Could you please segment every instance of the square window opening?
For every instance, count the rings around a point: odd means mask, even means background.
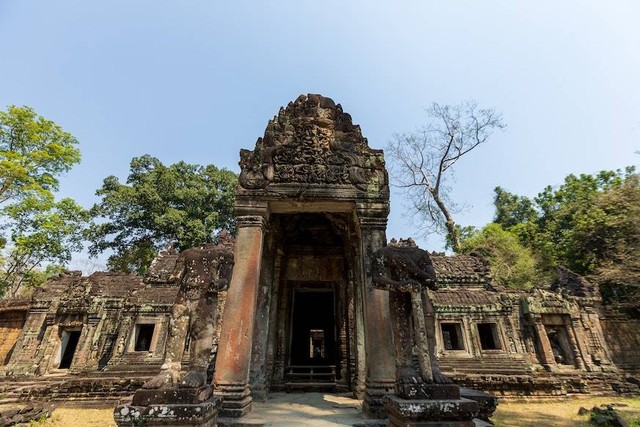
[[[496,323],[478,323],[477,325],[480,342],[482,350],[500,350],[501,346]]]
[[[464,344],[462,338],[462,329],[460,323],[441,323],[441,329],[443,341],[444,349],[447,350],[465,350]]]
[[[151,351],[151,346],[152,340],[155,327],[155,324],[137,324],[135,327],[135,340],[134,351]]]

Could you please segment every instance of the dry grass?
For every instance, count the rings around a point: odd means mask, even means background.
[[[589,415],[579,416],[578,411],[581,406],[590,409],[594,406],[612,403],[621,403],[629,406],[615,408],[632,427],[640,427],[640,398],[596,397],[598,398],[576,399],[570,398],[552,401],[501,401],[492,419],[497,427],[584,427],[589,426]]]
[[[492,419],[497,427],[589,427],[588,415],[582,416],[577,415],[580,407],[590,408],[609,403],[619,403],[629,405],[625,407],[616,408],[622,415],[631,427],[640,427],[640,398],[597,397],[584,399],[564,399],[552,401],[502,401]],[[71,405],[59,407],[55,410],[52,417],[43,424],[33,424],[38,426],[71,427],[115,427],[116,425],[113,419],[113,406],[100,409],[72,407]]]
[[[110,407],[101,409],[94,409],[68,407],[57,407],[51,417],[44,425],[46,426],[65,427],[117,427],[113,417],[113,413],[114,407]]]

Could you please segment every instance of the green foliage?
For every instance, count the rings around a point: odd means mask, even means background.
[[[225,228],[234,231],[233,207],[237,177],[233,172],[210,165],[205,166],[193,165],[181,162],[166,166],[152,156],[146,155],[132,159],[126,184],[121,183],[115,176],[108,176],[96,194],[101,197],[101,202],[93,206],[91,213],[94,219],[86,234],[90,243],[89,251],[93,256],[111,249],[115,253],[109,257],[108,264],[112,270],[143,273],[158,250],[168,243],[174,243],[179,250],[213,240],[216,231]]]
[[[6,112],[0,110],[0,203],[6,202],[34,194],[50,194],[58,189],[58,176],[68,170],[80,161],[80,152],[76,146],[78,142],[73,136],[51,121],[37,115],[34,110],[28,107],[9,106]]]
[[[603,171],[593,175],[568,175],[563,184],[556,188],[548,186],[532,200],[511,194],[499,187],[495,191],[496,216],[495,222],[517,237],[522,244],[533,251],[539,261],[538,271],[551,271],[556,265],[563,265],[577,273],[588,276],[599,283],[604,302],[608,304],[614,304],[631,313],[640,313],[640,305],[637,301],[640,294],[640,178],[632,166],[622,171]]]
[[[33,197],[25,198],[20,202],[5,207],[3,211],[10,227],[10,246],[3,261],[3,267],[0,277],[0,288],[9,290],[9,295],[14,296],[21,287],[39,286],[50,276],[60,271],[57,265],[70,261],[72,252],[82,250],[82,232],[88,218],[87,212],[72,200],[67,198],[56,202],[51,194],[50,196],[37,198]],[[43,270],[39,268],[44,263],[50,263]]]
[[[592,274],[612,260],[619,259],[622,252],[635,245],[640,237],[640,188],[637,175],[632,167],[624,171],[603,171],[594,175],[567,176],[563,184],[557,189],[548,186],[532,200],[511,194],[498,187],[495,191],[496,216],[494,221],[518,236],[521,242],[534,250],[541,258],[543,268],[550,268],[556,265],[563,265],[580,274]]]
[[[9,106],[6,112],[0,110],[0,211],[2,236],[0,240],[0,247],[3,251],[0,257],[0,294],[17,295],[20,290],[41,284],[51,275],[59,271],[59,265],[69,260],[73,251],[80,250],[82,246],[82,231],[87,219],[87,213],[71,199],[55,200],[54,193],[59,187],[58,177],[80,161],[80,153],[76,146],[78,140],[53,122],[37,115],[32,108]]]
[[[494,203],[496,210],[495,218],[494,222],[499,224],[506,229],[512,228],[517,225],[533,221],[537,218],[537,212],[533,203],[530,199],[509,193],[499,186],[494,189]]]
[[[467,254],[476,253],[486,257],[491,267],[494,279],[499,284],[506,287],[517,289],[525,289],[533,287],[540,277],[536,269],[536,260],[530,249],[523,246],[515,235],[505,230],[498,224],[493,223],[486,226],[478,232],[463,239],[461,246],[461,253]]]

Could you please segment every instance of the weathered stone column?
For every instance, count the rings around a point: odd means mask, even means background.
[[[360,220],[363,267],[362,289],[365,327],[366,371],[365,391],[363,410],[371,417],[382,418],[386,416],[386,411],[382,402],[382,397],[394,391],[396,373],[393,342],[390,317],[388,292],[382,290],[374,289],[372,285],[372,254],[386,245],[386,211],[374,216],[366,212],[357,212]]]
[[[272,232],[266,232],[263,241],[263,252],[257,300],[253,339],[252,358],[250,374],[250,381],[253,397],[261,401],[266,400],[269,389],[269,376],[267,372],[268,339],[272,327],[271,320],[271,302],[273,295],[274,268],[276,255],[275,252],[275,240]]]
[[[228,291],[218,349],[214,378],[215,390],[224,400],[221,416],[240,417],[250,412],[252,399],[249,386],[249,371],[250,367],[256,304],[261,266],[263,237],[266,220],[266,208],[261,210],[253,208],[250,216],[238,211],[237,222],[238,229],[234,254],[234,271]]]
[[[576,325],[578,325],[580,320],[579,315],[575,315],[570,318],[565,324],[568,339],[570,348],[573,353],[573,357],[576,367],[581,370],[587,370],[586,365],[584,359],[587,354],[585,351],[584,355],[578,344],[578,340],[576,335]]]
[[[533,324],[536,334],[538,343],[540,363],[546,368],[550,370],[557,365],[553,356],[553,352],[547,335],[545,327],[540,316],[534,316],[532,320],[533,320]]]

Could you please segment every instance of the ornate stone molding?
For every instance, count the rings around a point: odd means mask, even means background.
[[[265,216],[259,215],[245,215],[236,217],[237,228],[259,227],[264,230],[267,224],[267,220]]]
[[[349,114],[343,112],[342,107],[329,98],[311,94],[301,96],[285,108],[281,108],[277,116],[268,123],[263,137],[258,139],[254,150],[241,150],[239,185],[244,189],[259,190],[274,184],[285,184],[329,186],[350,185],[368,193],[375,194],[388,189],[388,178],[385,168],[382,151],[370,149],[358,125],[354,125]]]
[[[359,216],[360,223],[361,229],[374,230],[386,230],[387,222],[387,217],[382,218],[378,217],[365,217]]]

